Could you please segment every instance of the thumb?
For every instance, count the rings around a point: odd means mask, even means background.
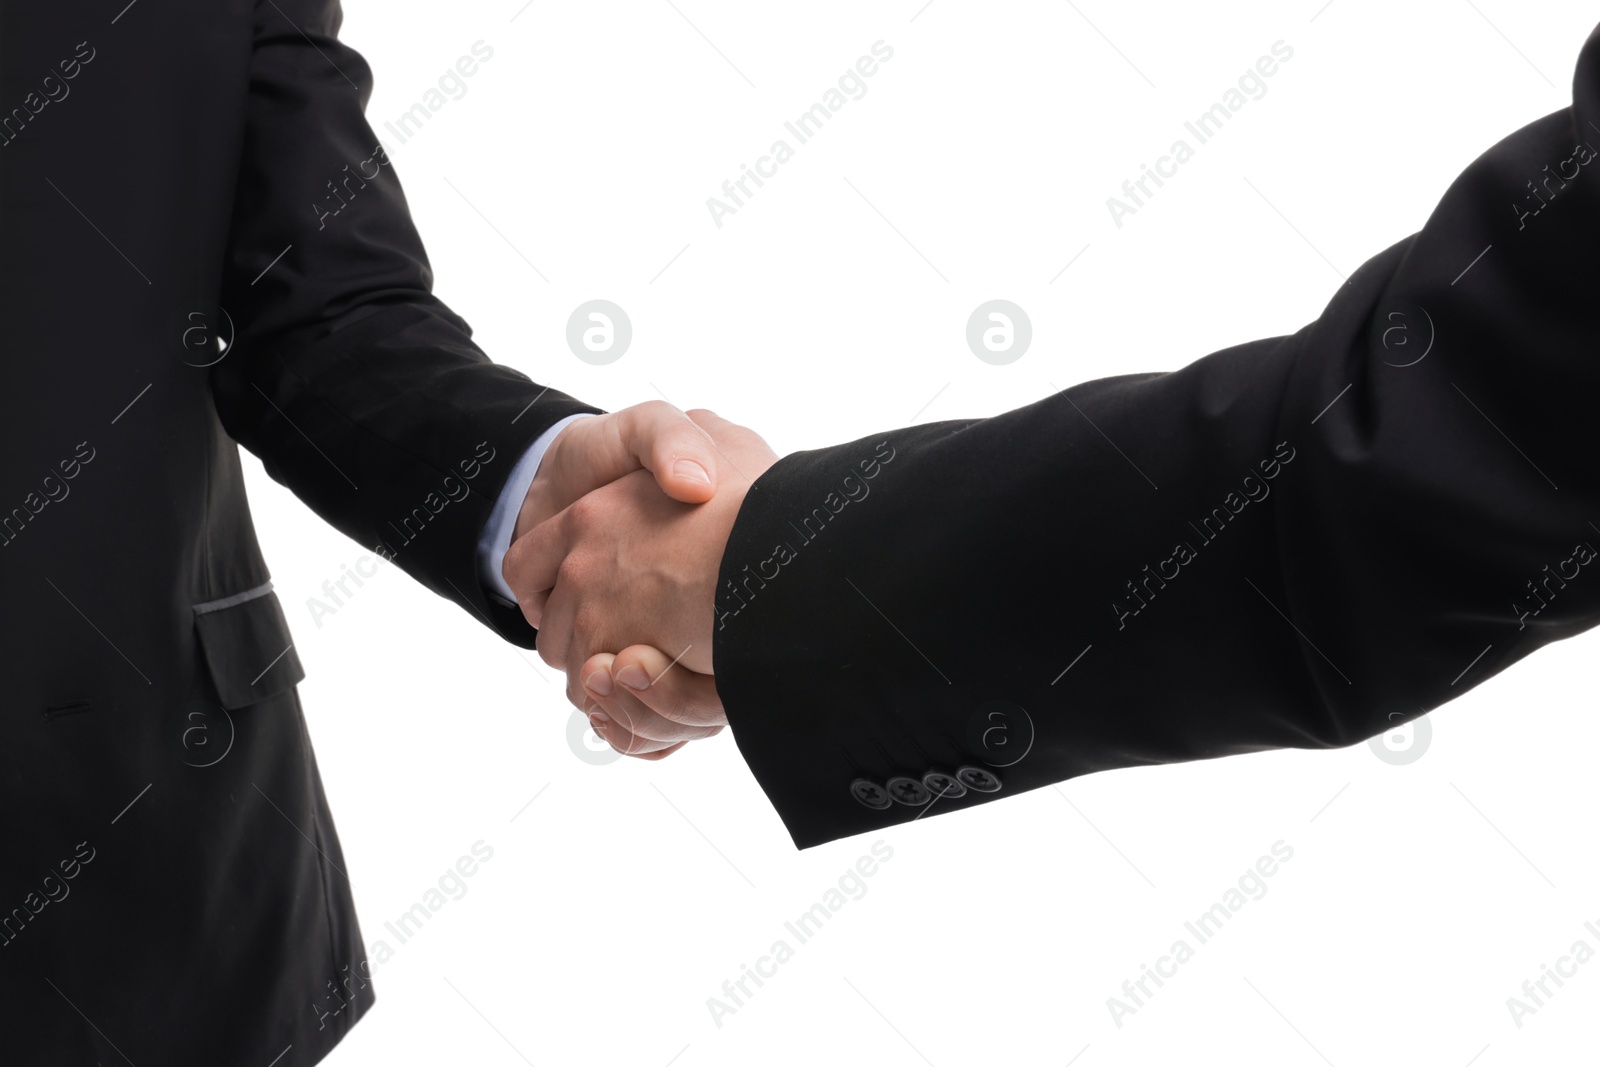
[[[746,426],[728,420],[708,409],[691,409],[686,414],[686,418],[716,441],[729,448],[769,447],[760,434]]]
[[[716,448],[708,432],[676,408],[662,401],[651,401],[612,413],[582,418],[561,430],[549,447],[520,508],[513,533],[513,541],[585,495],[643,468],[650,470],[665,494],[684,503],[703,503],[715,495]]]
[[[530,625],[538,628],[551,591],[555,586],[561,566],[571,548],[572,536],[564,512],[556,517],[541,522],[512,542],[502,560],[502,578],[517,595],[519,606]]]
[[[659,486],[668,496],[685,503],[702,503],[711,499],[716,489],[716,449],[709,434],[677,408],[662,401],[650,401],[615,413],[615,427],[622,445],[640,466],[652,472]]]

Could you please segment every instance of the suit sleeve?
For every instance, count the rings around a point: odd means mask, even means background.
[[[211,370],[216,407],[228,433],[262,459],[268,472],[344,533],[384,556],[518,645],[533,648],[535,635],[517,609],[485,594],[477,568],[477,539],[514,464],[541,432],[565,416],[597,410],[491,362],[472,341],[469,326],[431,293],[432,273],[390,161],[363,115],[373,81],[365,60],[336,39],[342,12],[335,0],[278,0],[256,4],[247,119],[221,303],[238,330],[235,346]]]
[[[1594,403],[1600,392],[1600,242],[1600,30],[1581,51],[1572,106],[1514,132],[1474,161],[1450,186],[1421,230],[1369,259],[1300,332],[1220,350],[1176,371],[1092,380],[998,417],[905,428],[785,458],[754,483],[721,562],[714,655],[717,682],[738,747],[799,847],[940,814],[1094,772],[1276,749],[1346,747],[1425,714],[1539,649],[1600,622],[1600,472]]]

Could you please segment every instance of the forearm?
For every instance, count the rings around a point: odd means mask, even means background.
[[[518,611],[486,598],[479,578],[477,541],[517,458],[543,431],[567,415],[596,410],[487,360],[464,321],[431,294],[432,273],[392,167],[362,113],[372,79],[364,59],[337,40],[339,6],[327,0],[284,0],[257,5],[248,117],[222,301],[239,328],[235,345],[211,370],[215,403],[229,434],[261,457],[268,472],[344,533],[391,559],[434,591],[460,604],[509,639],[531,648],[535,636]]]
[[[738,745],[800,846],[922,815],[922,804],[876,809],[851,796],[850,782],[987,766],[1002,788],[932,801],[935,814],[1099,770],[1279,748],[1348,745],[1426,712],[1546,644],[1600,622],[1600,585],[1573,579],[1599,542],[1600,489],[1586,429],[1600,368],[1593,359],[1595,235],[1600,232],[1600,177],[1589,173],[1600,69],[1593,39],[1580,59],[1575,107],[1534,123],[1497,144],[1454,183],[1423,230],[1372,258],[1336,294],[1320,318],[1295,334],[1220,351],[1176,372],[1097,380],[996,418],[894,431],[780,461],[750,491],[722,561],[714,670]],[[981,727],[989,700],[1006,701],[1016,737],[1033,730],[1027,756],[984,748]],[[863,498],[842,505],[844,480],[881,440],[894,449]],[[1536,219],[1515,209],[1546,165],[1569,176]],[[1432,342],[1427,358],[1385,348],[1384,333],[1400,320]]]

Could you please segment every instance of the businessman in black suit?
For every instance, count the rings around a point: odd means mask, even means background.
[[[982,803],[1096,771],[1280,748],[1348,746],[1423,715],[1545,645],[1600,623],[1600,455],[1594,411],[1600,392],[1600,30],[1581,49],[1570,106],[1504,137],[1458,176],[1421,230],[1372,257],[1335,293],[1321,316],[1294,334],[1229,347],[1173,372],[1092,380],[1005,415],[892,430],[778,460],[754,434],[696,415],[719,438],[726,481],[707,505],[674,505],[637,474],[598,490],[512,545],[504,571],[540,636],[539,654],[570,672],[571,691],[617,750],[653,756],[724,722],[798,847]],[[667,539],[624,541],[612,532],[624,506],[662,523]]]
[[[31,4],[4,0],[0,10],[0,328],[7,354],[0,424],[0,599],[7,611],[0,672],[5,701],[0,771],[8,837],[0,877],[0,1061],[19,1064],[312,1064],[323,1057],[373,1001],[345,866],[294,688],[304,674],[252,529],[236,441],[330,522],[521,647],[536,636],[504,591],[499,563],[514,532],[642,464],[680,501],[708,499],[715,448],[683,414],[659,402],[608,415],[486,360],[462,320],[430,295],[431,273],[388,159],[361,114],[372,83],[365,61],[338,41],[335,0],[182,0]]]

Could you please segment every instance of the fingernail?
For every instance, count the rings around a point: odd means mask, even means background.
[[[600,697],[609,696],[613,691],[612,679],[608,671],[601,667],[583,679],[584,688]]]
[[[610,724],[611,720],[603,711],[596,710],[590,714],[589,719],[591,726],[597,729],[601,728]]]
[[[615,680],[635,690],[643,690],[649,688],[650,680],[645,671],[637,665],[629,664],[616,673]]]
[[[680,477],[688,480],[710,485],[712,481],[709,473],[704,466],[693,460],[684,459],[676,462],[674,466],[674,473]]]

